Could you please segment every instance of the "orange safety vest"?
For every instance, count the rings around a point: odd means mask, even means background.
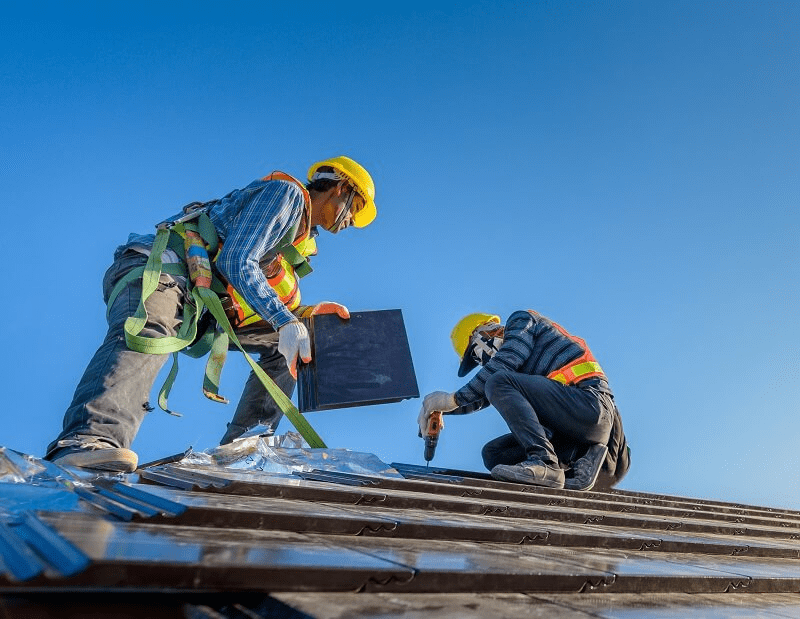
[[[568,338],[577,344],[584,350],[583,354],[561,367],[546,376],[551,379],[566,385],[573,385],[584,379],[595,377],[605,377],[605,374],[584,340],[571,334],[558,324],[548,319],[548,320],[562,335]],[[532,310],[527,310],[535,317],[541,318],[544,317]]]
[[[269,285],[276,293],[281,302],[291,311],[297,308],[302,300],[299,285],[299,277],[291,263],[279,252],[273,259],[260,265]],[[295,183],[302,190],[305,207],[294,239],[291,243],[304,258],[317,254],[316,241],[311,235],[310,219],[311,215],[311,202],[309,193],[301,182],[289,175],[282,172],[277,171],[261,179],[266,181],[273,180],[283,180]],[[223,304],[233,327],[237,328],[252,325],[264,320],[247,303],[241,295],[230,284],[226,284],[227,300]]]

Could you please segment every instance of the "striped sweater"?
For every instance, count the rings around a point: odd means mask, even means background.
[[[516,311],[510,316],[505,325],[503,343],[499,350],[471,380],[455,393],[456,403],[460,406],[450,414],[460,414],[472,412],[484,408],[489,404],[485,396],[485,384],[492,375],[501,370],[531,375],[547,375],[579,357],[584,351],[577,343],[560,333],[546,317],[526,311]],[[581,386],[591,387],[612,394],[607,382],[602,376],[581,381]]]

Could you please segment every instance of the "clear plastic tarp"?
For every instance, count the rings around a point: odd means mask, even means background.
[[[378,459],[374,454],[352,451],[347,449],[311,448],[298,433],[290,432],[283,435],[267,436],[259,433],[255,430],[229,444],[199,452],[189,452],[177,463],[182,466],[257,471],[279,474],[290,474],[296,471],[305,472],[316,470],[363,475],[397,478],[403,478],[394,468]]]
[[[75,483],[82,484],[79,479],[63,469],[45,461],[4,447],[0,447],[0,521],[9,521],[22,512],[34,510],[72,511],[78,509],[78,496],[71,490]]]
[[[347,449],[311,449],[298,433],[291,432],[281,435],[258,434],[266,428],[257,428],[227,445],[196,452],[189,449],[181,458],[170,459],[182,468],[209,470],[247,471],[251,474],[290,475],[295,472],[321,471],[392,478],[403,478],[396,470],[373,454],[352,451]],[[72,511],[82,509],[74,488],[91,486],[98,477],[113,478],[135,482],[139,480],[137,474],[105,473],[56,465],[50,462],[0,446],[0,516],[9,517],[27,510],[45,510]]]

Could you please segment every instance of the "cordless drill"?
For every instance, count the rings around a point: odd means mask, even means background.
[[[427,467],[429,462],[433,459],[439,437],[442,427],[442,413],[439,411],[432,411],[429,417],[426,432],[424,438],[425,442],[424,457]]]

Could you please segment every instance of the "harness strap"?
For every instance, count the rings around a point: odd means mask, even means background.
[[[112,289],[107,302],[107,311],[106,313],[107,319],[111,308],[118,295],[130,284],[135,281],[141,280],[146,267],[145,265],[134,268],[119,279]],[[168,263],[162,265],[161,273],[180,276],[187,276],[187,271],[183,263]]]
[[[204,393],[214,401],[227,402],[218,393],[219,378],[230,340],[240,349],[251,368],[280,409],[312,448],[323,448],[327,446],[293,403],[244,349],[234,332],[217,294],[213,289],[196,286],[192,288],[191,295],[194,303],[185,303],[183,320],[177,336],[151,337],[138,335],[146,325],[148,318],[145,302],[157,288],[161,273],[171,266],[162,264],[162,253],[168,246],[173,230],[178,234],[181,225],[159,227],[147,262],[142,271],[142,295],[135,314],[127,319],[124,326],[126,342],[130,349],[140,352],[154,354],[173,353],[173,363],[167,378],[159,394],[159,406],[168,413],[177,415],[167,407],[168,396],[178,371],[177,352],[186,349],[196,340],[198,318],[206,307],[222,330],[210,346],[211,353],[204,381]],[[197,230],[205,240],[209,230],[201,231],[199,225],[182,222],[187,229]],[[123,288],[133,280],[135,275],[118,288],[118,283],[112,292],[115,298]],[[203,344],[195,353],[199,353],[209,343],[202,340]],[[211,241],[217,237],[214,231]]]
[[[255,361],[245,351],[228,320],[217,294],[212,289],[195,288],[199,297],[217,321],[229,338],[240,350],[244,355],[246,360],[269,394],[301,435],[312,448],[325,448],[326,445],[293,403]]]
[[[297,277],[302,278],[312,272],[312,268],[307,258],[301,254],[293,244],[290,243],[280,248],[280,252],[287,261],[292,266]]]
[[[229,403],[228,399],[219,394],[219,385],[222,371],[227,355],[229,339],[227,334],[223,331],[214,330],[205,334],[199,341],[188,348],[180,351],[194,358],[199,358],[210,352],[204,373],[203,390],[204,396],[213,401],[225,404]],[[173,352],[172,357],[172,364],[169,372],[159,392],[158,403],[160,408],[171,415],[180,417],[183,415],[168,408],[168,398],[178,373],[178,352]]]
[[[228,400],[219,394],[219,388],[221,373],[225,363],[229,346],[229,335],[223,330],[218,330],[214,333],[213,340],[206,367],[203,384],[203,392],[206,397],[214,401],[227,404]]]
[[[193,342],[197,334],[197,320],[200,309],[199,305],[185,304],[183,321],[176,336],[168,336],[155,338],[139,335],[146,325],[148,318],[145,302],[157,288],[163,267],[161,255],[166,247],[170,231],[164,227],[158,231],[142,276],[142,293],[137,310],[134,315],[126,319],[124,326],[124,331],[127,345],[130,349],[151,354],[163,354],[176,352],[186,347]]]
[[[298,220],[284,235],[278,242],[273,250],[269,253],[267,257],[262,259],[262,263],[269,261],[270,263],[279,253],[292,266],[297,276],[301,278],[304,277],[313,271],[308,259],[297,250],[293,243],[297,235],[297,232],[301,224],[301,220]]]

